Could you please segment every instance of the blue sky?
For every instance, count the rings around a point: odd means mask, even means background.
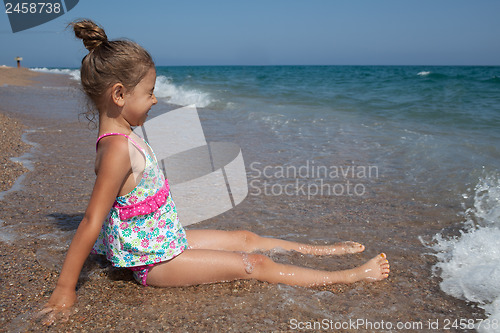
[[[320,0],[257,0],[249,1],[227,0],[160,1],[142,0],[81,0],[73,10],[50,22],[23,32],[12,33],[7,15],[3,9],[0,15],[0,64],[15,66],[14,56],[22,56],[25,67],[78,67],[82,58],[86,53],[82,43],[74,38],[70,30],[65,30],[66,24],[77,18],[90,18],[102,25],[110,39],[125,37],[134,40],[150,51],[158,65],[290,65],[294,64],[355,65],[500,65],[500,0]]]

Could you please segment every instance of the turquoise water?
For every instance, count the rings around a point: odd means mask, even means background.
[[[500,107],[498,106],[500,86],[500,67],[447,67],[313,66],[217,67],[158,67],[158,74],[169,78],[173,84],[203,93],[208,93],[209,97],[202,101],[200,106],[221,107],[235,102],[239,107],[261,103],[271,106],[286,106],[291,108],[293,113],[317,113],[324,114],[344,112],[396,121],[414,121],[455,127],[480,129],[498,127],[500,123]]]
[[[293,152],[297,162],[330,153],[336,153],[347,159],[378,164],[383,174],[394,181],[417,185],[415,190],[426,192],[444,188],[455,194],[464,191],[477,181],[478,174],[485,171],[498,172],[500,164],[500,67],[350,66],[224,66],[212,67],[158,67],[158,74],[161,84],[157,85],[157,95],[176,104],[195,104],[199,107],[220,111],[219,116],[246,123],[246,130],[252,131],[253,126],[266,129],[287,143],[294,142],[298,150]],[[294,150],[293,143],[287,148]]]

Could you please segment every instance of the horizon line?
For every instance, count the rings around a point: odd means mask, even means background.
[[[478,65],[470,64],[467,65],[463,64],[450,64],[446,65],[440,64],[257,64],[259,65],[253,64],[187,64],[179,65],[171,64],[167,65],[163,64],[155,64],[155,67],[279,67],[297,67],[301,66],[306,67],[348,67],[352,66],[363,67],[435,67],[500,67],[500,64],[495,65],[487,64]],[[69,66],[24,66],[22,67],[30,69],[33,68],[52,68],[56,69],[67,68],[79,68],[81,67]],[[0,67],[14,67],[16,66],[0,65]]]

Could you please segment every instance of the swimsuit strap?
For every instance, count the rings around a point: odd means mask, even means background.
[[[131,138],[127,135],[122,133],[106,133],[100,136],[99,136],[96,142],[96,149],[97,151],[97,146],[100,140],[105,137],[115,135],[120,135],[125,137],[129,140],[144,154],[146,154],[146,153],[143,148],[139,145]]]

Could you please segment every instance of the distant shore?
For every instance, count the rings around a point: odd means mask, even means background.
[[[27,86],[32,85],[38,82],[32,79],[38,77],[43,74],[28,69],[23,67],[19,68],[0,66],[0,86],[8,85],[23,86]]]

